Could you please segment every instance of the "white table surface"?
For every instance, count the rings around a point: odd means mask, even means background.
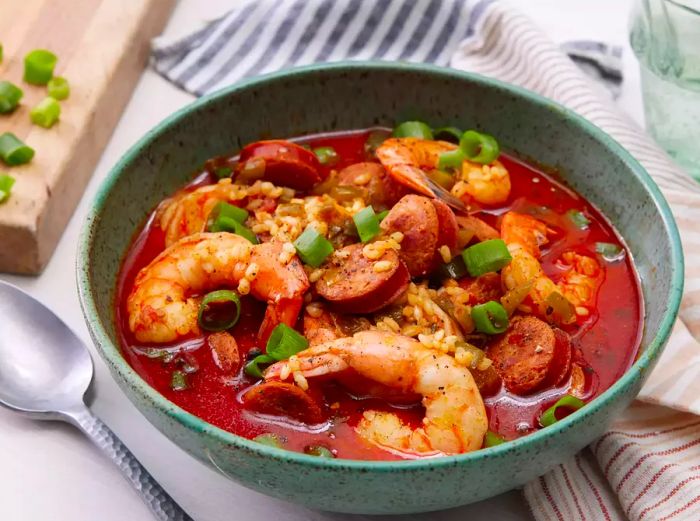
[[[104,153],[85,194],[44,273],[38,277],[20,277],[0,274],[0,278],[20,286],[50,307],[90,346],[96,367],[93,409],[123,440],[156,478],[197,521],[320,520],[334,520],[355,517],[316,512],[261,495],[234,484],[198,462],[176,447],[147,422],[118,388],[92,346],[79,308],[74,273],[76,246],[80,228],[98,186],[121,154],[151,127],[176,109],[190,102],[192,98],[169,84],[148,69],[143,74],[130,102]],[[0,409],[0,517],[5,521],[125,521],[151,521],[150,513],[117,470],[105,459],[73,428],[63,424],[34,422]],[[637,120],[642,121],[639,81],[635,61],[625,39],[630,0],[511,0],[529,15],[555,40],[594,39],[625,45],[625,83],[619,105]],[[477,519],[530,520],[530,514],[518,491],[513,491],[477,504],[435,514],[396,517],[397,520],[458,520]],[[182,35],[203,21],[201,0],[180,0],[166,31],[167,35]],[[238,0],[207,0],[207,19],[211,19]]]

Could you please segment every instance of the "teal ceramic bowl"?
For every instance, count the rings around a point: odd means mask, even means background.
[[[95,200],[80,239],[77,274],[82,307],[91,335],[113,376],[134,404],[163,434],[193,456],[233,480],[263,493],[323,510],[360,513],[410,513],[442,509],[480,500],[526,483],[560,463],[600,436],[612,419],[631,403],[660,355],[677,314],[683,283],[683,262],[678,233],[666,202],[644,169],[609,136],[571,111],[524,90],[475,75],[427,66],[372,63],[348,63],[304,68],[252,79],[205,97],[172,115],[137,142],[114,167]],[[584,408],[548,428],[501,446],[458,456],[399,462],[374,462],[324,459],[260,445],[212,426],[169,402],[143,381],[124,360],[118,344],[114,318],[115,284],[121,261],[134,234],[157,203],[183,185],[207,158],[239,150],[243,144],[265,137],[279,137],[392,124],[410,118],[436,125],[478,129],[496,135],[506,150],[558,169],[564,181],[600,208],[622,234],[630,248],[642,281],[646,313],[642,347],[637,361],[618,382]]]

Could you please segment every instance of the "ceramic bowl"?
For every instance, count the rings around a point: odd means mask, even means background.
[[[635,397],[663,349],[676,316],[683,285],[683,259],[677,230],[665,199],[643,168],[608,135],[567,109],[530,92],[483,77],[429,66],[371,63],[346,63],[297,69],[248,80],[201,99],[175,113],[139,140],[112,170],[96,198],[80,239],[77,273],[81,303],[91,335],[114,378],[140,411],[167,437],[196,458],[235,481],[263,493],[323,510],[362,513],[409,513],[442,509],[477,501],[521,485],[537,477],[591,443]],[[239,150],[243,144],[260,139],[393,124],[406,119],[419,119],[434,125],[478,129],[496,136],[506,150],[557,169],[562,179],[594,204],[612,221],[631,249],[642,283],[646,312],[641,351],[635,364],[610,388],[581,410],[548,428],[500,446],[458,456],[399,462],[331,460],[264,446],[212,426],[171,403],[144,382],[124,360],[118,344],[114,318],[115,284],[121,261],[132,238],[156,204],[187,182],[207,158]]]

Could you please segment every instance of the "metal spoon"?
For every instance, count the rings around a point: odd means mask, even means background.
[[[164,521],[187,521],[192,519],[162,488],[114,433],[88,409],[83,398],[89,387],[93,376],[92,360],[86,346],[54,313],[36,300],[16,287],[0,281],[0,316],[4,317],[0,336],[0,404],[34,419],[66,421],[77,427],[116,464],[149,507],[157,519]]]

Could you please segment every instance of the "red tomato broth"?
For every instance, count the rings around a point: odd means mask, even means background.
[[[118,280],[116,316],[122,349],[127,360],[145,381],[168,399],[189,412],[220,428],[248,438],[265,433],[276,433],[285,440],[285,448],[301,452],[308,446],[321,445],[331,449],[338,458],[377,460],[403,459],[397,455],[369,444],[357,436],[353,429],[366,409],[393,411],[412,426],[419,426],[424,410],[419,404],[389,403],[385,400],[356,396],[335,382],[310,380],[312,394],[322,394],[331,418],[322,425],[309,427],[286,419],[253,414],[243,408],[241,395],[256,381],[243,372],[249,350],[257,348],[257,330],[264,312],[264,304],[249,297],[243,297],[241,319],[231,332],[236,339],[241,356],[241,367],[236,375],[225,375],[216,365],[204,338],[192,338],[179,341],[177,345],[187,344],[191,350],[184,356],[198,371],[188,375],[188,388],[183,391],[171,390],[171,375],[182,363],[147,357],[139,352],[140,348],[169,348],[163,345],[142,346],[129,330],[126,308],[126,301],[137,273],[164,249],[164,234],[155,223],[152,214],[126,254]],[[504,206],[482,209],[481,218],[493,225],[498,225],[499,216],[509,210],[528,213],[542,220],[559,232],[543,250],[541,262],[546,273],[556,282],[564,271],[555,263],[563,252],[571,250],[597,257],[604,271],[604,279],[598,291],[596,306],[588,317],[578,317],[577,323],[564,328],[571,336],[575,362],[583,365],[586,378],[585,401],[592,399],[616,381],[633,362],[641,339],[643,310],[639,282],[629,254],[621,261],[606,263],[595,252],[595,242],[607,242],[624,245],[610,224],[591,204],[552,177],[517,159],[501,153],[500,159],[509,171],[512,184],[511,196]],[[569,384],[568,379],[562,386],[545,389],[530,396],[516,396],[502,388],[497,394],[484,399],[490,421],[490,429],[509,440],[536,430],[540,413],[566,393]],[[314,147],[333,146],[340,159],[324,173],[366,160],[365,143],[369,131],[353,131],[305,137],[293,141]],[[591,222],[587,230],[579,230],[564,213],[571,209],[582,210]],[[213,174],[202,172],[185,189],[192,189],[217,181]]]

